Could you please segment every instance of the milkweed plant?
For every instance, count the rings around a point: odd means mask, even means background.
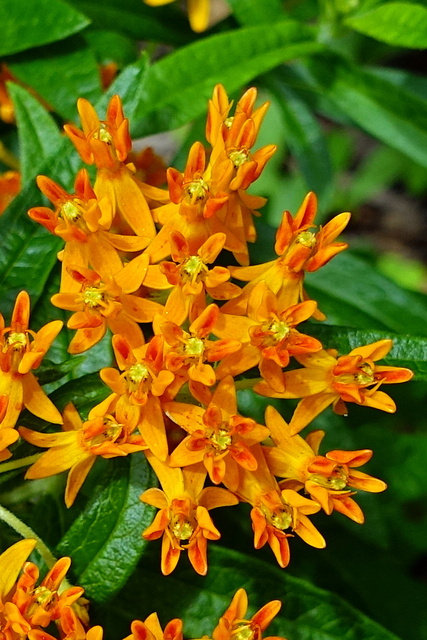
[[[423,636],[426,588],[425,425],[427,334],[426,270],[405,234],[409,223],[401,220],[394,253],[387,251],[387,230],[378,225],[380,237],[363,234],[363,209],[386,196],[415,203],[427,194],[427,102],[424,79],[412,68],[427,42],[427,8],[421,3],[351,0],[283,2],[276,0],[105,1],[19,0],[6,8],[1,3],[0,140],[0,640],[253,640],[412,639]]]

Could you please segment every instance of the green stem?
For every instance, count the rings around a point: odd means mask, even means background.
[[[57,560],[38,535],[34,531],[11,512],[4,507],[0,505],[0,519],[2,520],[17,532],[24,538],[31,538],[37,540],[37,548],[45,563],[50,570],[55,564]]]
[[[6,463],[0,464],[0,473],[2,473],[17,469],[22,467],[31,465],[35,462],[41,457],[42,453],[38,453],[31,456],[29,456]]]

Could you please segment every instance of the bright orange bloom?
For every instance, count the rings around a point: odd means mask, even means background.
[[[179,327],[189,316],[190,322],[194,321],[206,307],[206,294],[217,300],[227,300],[238,295],[240,291],[239,287],[229,282],[230,272],[226,267],[216,266],[209,270],[207,265],[214,262],[223,248],[225,241],[225,234],[217,233],[206,240],[197,251],[195,255],[191,255],[188,243],[182,234],[177,231],[172,231],[170,238],[171,255],[174,262],[163,261],[160,265],[153,265],[148,268],[147,277],[144,282],[146,286],[163,289],[173,287],[168,297],[163,314],[165,319],[171,318]]]
[[[308,544],[317,548],[323,548],[326,544],[324,539],[311,522],[307,516],[318,512],[321,508],[319,504],[302,496],[294,490],[288,489],[281,490],[266,463],[261,445],[254,444],[251,450],[257,461],[257,468],[253,471],[245,471],[240,474],[239,486],[236,492],[239,497],[252,505],[251,517],[254,534],[254,545],[256,549],[263,547],[268,542],[278,562],[282,569],[288,565],[290,558],[288,539],[293,533],[284,533],[289,529],[297,534]]]
[[[188,381],[189,389],[193,396],[201,402],[207,404],[204,400],[210,394],[206,387],[211,387],[216,381],[215,371],[209,363],[217,362],[226,356],[238,350],[241,345],[240,341],[228,339],[216,340],[208,340],[220,313],[217,305],[211,304],[192,322],[188,333],[172,322],[163,322],[159,328],[169,346],[166,350],[165,359],[165,367],[174,373],[181,373],[182,383]],[[159,324],[156,317],[155,326]]]
[[[99,199],[107,198],[113,207],[113,215],[118,214],[138,236],[153,238],[156,232],[147,197],[156,202],[164,202],[167,198],[165,192],[139,181],[135,176],[132,164],[129,168],[125,163],[131,148],[128,119],[124,115],[120,97],[116,95],[111,98],[107,108],[106,119],[101,122],[92,105],[86,99],[80,98],[77,103],[78,110],[82,124],[83,131],[72,124],[65,125],[64,130],[76,148],[85,164],[95,164],[98,169],[94,190]]]
[[[255,392],[271,397],[302,398],[297,407],[290,423],[291,434],[298,433],[326,408],[331,404],[336,414],[347,415],[346,401],[378,409],[391,413],[395,412],[396,406],[393,400],[378,388],[383,384],[403,383],[413,378],[413,372],[405,368],[386,366],[379,366],[374,363],[385,357],[392,347],[392,340],[386,339],[353,349],[348,355],[336,358],[336,351],[328,351],[322,350],[314,354],[299,355],[295,358],[305,367],[284,373],[286,391],[278,394],[262,382],[255,386]]]
[[[247,470],[255,470],[258,462],[251,452],[251,446],[266,439],[269,435],[269,430],[251,419],[238,415],[237,406],[236,391],[233,378],[229,376],[220,382],[206,411],[197,405],[174,402],[165,403],[164,408],[166,414],[189,434],[175,449],[171,455],[169,462],[171,466],[184,466],[203,461],[211,480],[215,484],[223,483],[232,491],[236,490],[239,482],[238,465]]]
[[[1,215],[20,191],[21,189],[21,176],[19,171],[10,170],[0,174],[0,215]]]
[[[46,227],[51,233],[60,237],[66,242],[65,248],[59,255],[62,265],[61,291],[79,291],[79,286],[66,270],[70,266],[78,265],[85,268],[91,266],[104,277],[114,276],[123,266],[119,251],[129,252],[141,250],[147,246],[149,239],[127,235],[114,234],[110,232],[113,221],[113,210],[108,198],[98,199],[90,184],[88,172],[83,168],[77,175],[75,182],[75,195],[69,194],[61,186],[44,176],[38,176],[37,183],[40,189],[56,207],[54,211],[46,207],[36,207],[29,210],[28,214],[32,219]]]
[[[254,152],[250,150],[255,144],[262,121],[269,107],[269,102],[254,110],[257,93],[256,88],[250,88],[237,103],[234,116],[229,115],[232,103],[228,101],[228,97],[222,85],[217,85],[214,90],[213,97],[209,102],[206,136],[213,146],[210,162],[212,169],[211,181],[220,184],[227,180],[229,197],[224,207],[219,211],[218,216],[233,233],[243,242],[254,242],[256,238],[256,231],[253,221],[253,215],[258,215],[256,210],[265,204],[266,199],[247,194],[245,190],[259,177],[268,161],[278,148],[274,145],[268,145]],[[248,256],[246,250],[242,255],[234,254],[240,264],[248,264]]]
[[[277,600],[272,601],[266,604],[249,619],[245,618],[248,606],[247,592],[243,589],[239,589],[234,596],[229,606],[221,618],[212,635],[213,640],[262,640],[263,633],[273,619],[281,609],[281,602]],[[273,636],[269,636],[263,640],[286,640]]]
[[[68,328],[77,330],[69,346],[68,351],[73,354],[80,353],[89,349],[102,339],[108,327],[115,334],[125,334],[129,343],[135,347],[144,342],[143,334],[138,322],[151,322],[156,314],[161,313],[163,308],[160,304],[140,296],[131,294],[138,291],[145,276],[148,265],[148,256],[140,255],[128,263],[112,277],[103,277],[95,271],[76,266],[68,267],[69,274],[79,283],[81,288],[79,292],[65,292],[57,294],[51,297],[52,304],[62,309],[74,311],[67,324]]]
[[[198,33],[205,31],[207,28],[209,23],[210,9],[210,0],[187,0],[189,20],[192,30]],[[174,0],[144,0],[145,3],[151,6],[159,6],[171,3]]]
[[[253,288],[259,281],[264,280],[268,286],[277,296],[280,309],[284,309],[308,298],[303,289],[304,273],[315,271],[324,265],[336,255],[348,247],[344,242],[334,243],[335,238],[341,233],[348,223],[350,218],[350,213],[342,213],[330,220],[325,226],[320,228],[317,234],[312,230],[317,208],[317,200],[315,194],[310,192],[305,198],[294,219],[289,212],[285,211],[276,235],[275,251],[279,257],[275,260],[263,264],[246,267],[230,267],[231,275],[240,280],[249,281],[240,296],[224,305],[223,312],[245,315],[250,293]],[[324,319],[323,313],[317,312],[315,318]]]
[[[30,301],[27,292],[23,291],[18,294],[13,311],[10,326],[6,328],[3,316],[0,313],[0,400],[0,420],[0,435],[8,439],[10,444],[18,438],[13,438],[10,430],[14,427],[21,411],[25,407],[32,413],[44,420],[55,423],[63,423],[59,412],[43,391],[31,370],[38,368],[51,345],[63,326],[61,320],[53,321],[43,326],[37,333],[29,329]],[[8,399],[6,411],[4,396]]]
[[[131,625],[131,635],[127,636],[124,640],[183,640],[183,635],[182,630],[183,624],[181,619],[175,619],[168,622],[163,631],[161,628],[157,613],[153,613],[146,618],[144,622],[138,620],[134,620]]]
[[[13,545],[0,556],[0,627],[2,640],[19,640],[27,637],[31,640],[39,640],[52,637],[43,630],[53,621],[62,623],[63,615],[82,594],[84,590],[80,587],[73,587],[63,590],[59,593],[60,586],[71,564],[70,558],[65,557],[58,560],[42,581],[38,584],[39,570],[33,563],[25,561],[36,545],[36,541],[32,539],[25,539]],[[22,568],[23,574],[18,577]],[[76,637],[72,640],[83,640]]]
[[[264,281],[259,281],[249,296],[247,317],[221,313],[214,328],[214,333],[222,338],[239,336],[243,346],[240,350],[226,357],[216,369],[217,378],[221,379],[226,375],[235,376],[258,365],[262,377],[275,390],[281,392],[285,391],[282,369],[288,366],[291,356],[318,351],[323,347],[318,340],[297,331],[294,327],[314,315],[316,308],[316,302],[310,300],[292,306],[283,310],[279,309],[277,298],[268,288]]]
[[[226,175],[219,183],[210,180],[210,166],[206,166],[206,155],[203,145],[198,141],[191,146],[184,174],[173,168],[167,169],[167,177],[171,202],[155,209],[154,214],[158,222],[162,224],[162,228],[146,250],[152,262],[157,262],[171,254],[170,235],[174,230],[180,232],[186,239],[190,253],[195,254],[205,241],[216,233],[222,233],[226,236],[224,248],[230,251],[239,253],[245,251],[245,244],[237,238],[232,230],[219,220],[217,213],[224,205],[229,197],[227,190],[229,181]]]
[[[159,480],[163,490],[151,487],[140,496],[142,501],[160,509],[153,522],[143,533],[144,539],[151,540],[162,538],[161,570],[164,575],[170,574],[177,565],[182,550],[187,550],[190,562],[197,573],[207,575],[207,541],[220,539],[220,533],[214,525],[208,511],[217,507],[238,504],[238,499],[226,489],[215,487],[203,488],[206,476],[206,471],[202,464],[194,465],[182,469],[169,467],[147,451],[147,457]]]
[[[291,435],[289,426],[271,405],[266,409],[266,422],[276,447],[264,447],[263,451],[268,465],[273,475],[287,479],[280,483],[281,488],[304,489],[323,509],[329,516],[334,509],[362,524],[365,519],[360,508],[351,497],[354,493],[353,488],[375,493],[383,491],[388,488],[384,482],[355,469],[369,461],[373,454],[371,450],[344,451],[338,450],[331,451],[324,456],[318,454],[320,444],[325,434],[319,430],[311,432],[305,440],[298,435]]]
[[[65,501],[67,508],[72,505],[76,496],[94,463],[97,457],[110,458],[127,455],[133,452],[146,449],[147,445],[139,434],[134,434],[137,425],[128,418],[119,408],[114,415],[106,414],[83,422],[74,406],[70,403],[65,407],[63,416],[64,420],[63,432],[50,434],[33,431],[24,427],[20,427],[19,432],[24,439],[37,446],[49,448],[27,471],[25,478],[32,479],[48,477],[69,470],[65,494]]]
[[[123,336],[114,335],[112,341],[113,347],[119,369],[122,373],[113,368],[105,368],[101,370],[100,375],[103,381],[114,391],[108,398],[92,409],[89,415],[90,418],[119,409],[137,425],[148,447],[158,458],[165,460],[168,454],[168,449],[162,405],[162,397],[164,393],[168,401],[178,389],[173,389],[172,395],[167,395],[175,377],[173,373],[164,369],[163,346],[163,336],[155,336],[148,344],[133,348]]]

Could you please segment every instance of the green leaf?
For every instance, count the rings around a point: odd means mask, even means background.
[[[243,25],[247,25],[272,24],[283,18],[283,3],[279,0],[265,0],[261,3],[257,0],[227,0],[237,20]]]
[[[22,175],[22,180],[24,185],[37,174],[37,168],[40,164],[40,160],[56,153],[61,145],[63,140],[54,121],[37,99],[20,86],[10,82],[9,87],[10,95],[14,104],[16,116],[20,149],[20,167]]]
[[[126,116],[131,122],[132,127],[135,116],[135,112],[144,94],[146,80],[149,70],[149,60],[147,55],[143,54],[137,62],[131,64],[124,68],[96,105],[96,110],[101,114],[106,110],[109,99],[116,94],[121,96],[124,111]]]
[[[313,30],[293,21],[283,21],[273,25],[266,31],[265,26],[248,27],[211,36],[180,49],[153,64],[148,73],[142,97],[136,112],[136,117],[140,119],[135,128],[137,135],[145,135],[178,127],[184,124],[206,111],[206,104],[215,84],[220,82],[224,84],[228,92],[235,91],[261,73],[273,68],[285,61],[301,56],[309,55],[322,49],[322,45],[313,41]]]
[[[287,85],[286,80],[282,75],[280,68],[273,73],[269,74],[263,79],[271,91],[276,95],[281,110],[288,143],[306,183],[307,189],[315,191],[323,208],[327,208],[327,203],[332,191],[334,177],[330,154],[321,127],[312,112],[305,103],[292,88]]]
[[[400,46],[418,49],[427,48],[427,9],[424,5],[408,2],[387,2],[366,12],[356,14],[345,20],[346,25],[363,34],[394,46]]]
[[[350,328],[309,323],[307,327],[307,332],[320,340],[325,348],[336,348],[341,356],[347,354],[354,348],[380,340],[387,339],[393,340],[393,348],[381,363],[391,366],[411,368],[414,372],[417,380],[427,380],[427,338],[394,334],[390,332],[372,331],[367,331]]]
[[[349,253],[345,253],[338,256],[319,271],[307,275],[306,284],[311,297],[319,303],[319,307],[327,316],[329,324],[346,325],[351,327],[360,328],[358,313],[364,316],[363,328],[386,330],[398,333],[423,336],[427,336],[427,301],[413,293],[403,289],[384,276],[378,273],[374,267],[363,260]]]
[[[65,2],[61,0],[14,0],[13,2],[0,4],[0,22],[2,30],[2,36],[0,42],[0,55],[4,56],[59,40],[84,29],[89,23],[88,19]]]
[[[251,614],[269,601],[279,599],[284,603],[278,616],[268,628],[267,634],[295,640],[359,640],[363,639],[388,640],[397,640],[396,636],[354,608],[335,594],[317,588],[307,581],[293,577],[288,572],[261,560],[212,544],[209,553],[209,570],[206,577],[197,576],[192,569],[181,569],[166,577],[159,576],[158,567],[145,564],[136,578],[135,583],[131,582],[125,598],[121,599],[120,608],[128,620],[138,616],[138,611],[157,611],[161,619],[168,620],[175,616],[184,619],[186,637],[201,638],[205,633],[209,637],[228,606],[235,591],[243,586],[248,594]],[[297,542],[290,538],[290,546]]]
[[[187,18],[172,5],[167,7],[150,7],[143,4],[142,0],[127,0],[125,4],[112,0],[105,0],[101,3],[96,0],[72,0],[72,4],[89,18],[98,28],[117,31],[139,41],[145,40],[178,45],[184,44],[192,40],[194,36],[188,24]]]
[[[427,166],[427,100],[417,97],[413,92],[373,72],[358,67],[333,56],[318,56],[315,61],[306,61],[315,90],[324,95],[363,129],[388,145],[401,151],[425,167]]]
[[[21,82],[35,90],[51,107],[55,111],[66,120],[75,120],[77,116],[76,102],[79,97],[83,97],[94,103],[101,97],[100,76],[99,69],[93,53],[82,37],[76,36],[34,51],[21,53],[8,60],[8,65],[13,73]]]
[[[77,579],[77,583],[85,588],[85,595],[95,602],[101,603],[111,598],[126,582],[148,542],[142,538],[141,534],[151,521],[154,509],[140,502],[139,496],[148,488],[155,485],[155,477],[141,452],[126,457],[108,461],[107,472],[97,486],[97,490],[86,507],[79,515],[57,547],[58,553],[71,556],[73,561],[72,567]]]

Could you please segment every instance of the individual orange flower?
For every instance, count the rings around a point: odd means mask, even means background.
[[[269,106],[269,101],[254,110],[257,90],[251,87],[237,103],[234,116],[229,116],[231,105],[222,85],[216,85],[213,96],[209,103],[206,136],[213,146],[210,162],[213,182],[220,184],[226,180],[229,197],[223,208],[218,212],[218,216],[233,233],[243,242],[254,242],[256,238],[256,231],[253,221],[253,215],[257,215],[257,209],[263,206],[267,200],[246,193],[246,189],[260,176],[266,164],[278,147],[274,145],[268,145],[254,152],[250,151],[256,142],[260,126]],[[248,264],[247,250],[242,255],[234,254],[240,264]]]
[[[113,347],[119,370],[109,367],[101,370],[100,375],[103,381],[109,386],[113,393],[90,411],[89,418],[119,409],[137,425],[147,445],[154,454],[164,461],[168,454],[168,447],[162,405],[162,396],[169,400],[178,389],[172,390],[172,396],[166,395],[175,378],[174,374],[164,369],[163,346],[163,336],[155,336],[146,344],[133,348],[123,336],[115,335],[112,340]]]
[[[217,362],[226,356],[238,350],[241,345],[240,341],[230,339],[208,340],[220,313],[217,305],[211,304],[203,310],[199,317],[192,322],[187,333],[176,324],[172,322],[162,322],[159,328],[169,346],[166,350],[165,357],[165,367],[174,373],[179,372],[182,376],[182,384],[188,380],[190,392],[202,402],[208,393],[206,387],[212,387],[216,380],[215,371],[210,363]],[[158,325],[160,321],[156,317],[154,325]]]
[[[55,206],[55,210],[44,207],[36,207],[29,210],[28,214],[30,218],[46,227],[51,233],[60,237],[66,242],[64,250],[59,254],[62,264],[61,291],[78,291],[79,286],[68,273],[67,268],[75,264],[84,267],[91,266],[105,277],[115,275],[123,266],[119,251],[129,252],[142,250],[148,243],[148,238],[114,234],[110,232],[113,219],[112,205],[106,197],[99,201],[90,184],[88,172],[83,168],[77,175],[74,186],[75,194],[70,194],[49,178],[38,175],[37,182],[40,189]]]
[[[72,505],[76,496],[94,463],[98,455],[104,458],[122,457],[134,452],[146,449],[147,445],[139,434],[134,434],[137,424],[133,422],[119,409],[113,414],[106,414],[83,422],[74,406],[70,403],[65,407],[63,415],[64,420],[63,433],[40,433],[23,427],[19,428],[20,435],[31,444],[49,449],[27,470],[25,477],[29,479],[34,479],[48,477],[69,470],[65,494],[65,501],[67,508]]]
[[[347,414],[346,402],[350,402],[379,409],[391,413],[395,412],[396,406],[392,398],[379,389],[380,385],[406,382],[413,377],[413,372],[406,368],[375,365],[376,361],[385,357],[393,346],[392,340],[385,339],[352,350],[348,355],[336,357],[337,353],[333,350],[328,351],[322,350],[314,354],[306,354],[295,357],[305,367],[284,373],[286,391],[278,394],[262,382],[255,386],[256,392],[271,397],[302,398],[295,411],[290,423],[291,434],[298,433],[328,406],[332,405],[334,412],[343,415]]]
[[[159,480],[163,490],[151,487],[140,496],[142,501],[160,509],[153,522],[143,533],[144,539],[151,540],[162,538],[161,570],[164,575],[168,575],[175,569],[182,551],[187,549],[190,562],[197,573],[207,575],[207,541],[220,539],[220,533],[214,525],[208,510],[222,506],[230,506],[238,503],[238,499],[226,489],[215,487],[203,488],[206,476],[206,471],[202,464],[192,465],[183,469],[170,467],[159,460],[148,451],[147,457]]]
[[[297,434],[291,435],[289,426],[274,407],[268,406],[266,412],[266,422],[276,447],[263,447],[264,455],[271,472],[276,476],[287,479],[280,483],[281,488],[304,489],[317,502],[328,515],[335,509],[359,523],[363,523],[364,517],[360,508],[352,498],[354,488],[376,493],[387,489],[385,482],[356,470],[371,459],[373,452],[369,450],[345,451],[337,450],[331,451],[324,456],[318,455],[319,447],[325,433],[319,430],[311,432],[305,440]]]
[[[198,33],[205,31],[207,28],[209,23],[210,9],[210,0],[187,0],[189,20],[192,30]],[[145,3],[151,6],[159,6],[171,3],[174,0],[144,0]]]
[[[245,618],[248,606],[248,600],[246,591],[242,588],[237,591],[227,609],[214,630],[212,636],[213,640],[262,640],[263,633],[273,619],[281,609],[281,602],[277,600],[271,601],[258,610],[250,619]],[[286,640],[273,636],[269,636],[263,640]]]
[[[132,166],[128,167],[125,162],[131,149],[131,142],[128,119],[124,115],[120,97],[115,94],[109,102],[105,120],[101,122],[92,105],[85,98],[80,98],[77,103],[83,131],[72,124],[65,125],[64,130],[76,148],[85,164],[95,164],[98,170],[94,189],[99,199],[107,198],[113,207],[113,215],[118,213],[122,218],[138,236],[153,238],[156,232],[147,197],[156,202],[164,202],[167,198],[165,192],[141,182],[135,177]]]
[[[170,236],[173,231],[178,231],[185,237],[190,253],[195,254],[205,241],[216,233],[223,233],[225,237],[224,248],[230,251],[240,253],[245,251],[245,244],[236,237],[232,230],[219,220],[217,213],[224,205],[229,197],[227,190],[228,185],[227,176],[222,176],[221,184],[210,180],[210,168],[206,164],[206,155],[203,145],[199,142],[195,142],[191,147],[185,169],[184,174],[173,168],[167,169],[167,176],[170,198],[170,202],[155,209],[154,214],[158,222],[163,226],[146,250],[152,262],[157,262],[163,259],[171,253]]]
[[[18,640],[27,637],[31,640],[40,640],[53,637],[46,633],[45,628],[53,621],[58,622],[62,625],[64,615],[73,603],[82,595],[83,591],[82,587],[71,587],[59,592],[61,586],[71,562],[70,558],[65,557],[58,560],[42,581],[39,584],[39,570],[33,563],[25,561],[36,545],[36,539],[25,539],[13,545],[0,555],[0,627],[3,640]],[[75,636],[72,640],[83,640],[84,636],[79,638]],[[23,574],[19,576],[22,568]],[[97,640],[93,638],[88,640]]]
[[[231,275],[240,280],[248,281],[242,292],[241,296],[225,304],[223,309],[225,313],[245,314],[250,294],[253,288],[259,281],[264,280],[268,286],[277,296],[280,308],[284,309],[307,298],[303,288],[304,273],[315,271],[324,265],[336,255],[347,248],[347,243],[334,241],[347,225],[350,218],[350,213],[342,213],[336,216],[317,232],[312,230],[317,208],[317,200],[315,194],[310,191],[305,198],[294,219],[289,212],[285,211],[276,235],[275,251],[278,256],[276,260],[261,264],[247,267],[230,267]],[[315,317],[319,319],[324,319],[324,315],[317,311]]]
[[[12,437],[10,430],[14,427],[21,411],[25,407],[32,413],[44,420],[55,423],[63,423],[59,412],[43,391],[31,370],[38,368],[51,345],[63,326],[62,322],[57,320],[44,325],[37,333],[29,329],[30,301],[27,292],[22,291],[17,296],[12,315],[10,326],[6,327],[3,317],[0,313],[0,399],[0,419],[3,414],[0,424],[0,443],[5,436],[7,440]],[[8,399],[6,410],[4,396]]]
[[[16,196],[20,193],[21,187],[21,175],[19,171],[10,170],[0,174],[0,215],[2,214]]]
[[[169,460],[171,466],[184,466],[203,461],[211,480],[215,484],[223,483],[232,491],[236,490],[239,482],[238,464],[245,470],[254,471],[258,463],[251,451],[251,446],[266,439],[269,435],[268,429],[251,419],[238,415],[235,384],[231,375],[220,382],[206,411],[196,405],[177,402],[164,403],[164,410],[168,416],[190,434],[173,450]]]
[[[183,636],[182,629],[183,625],[182,620],[178,619],[171,620],[166,625],[163,631],[161,628],[157,613],[153,613],[146,618],[144,622],[135,619],[131,624],[131,634],[123,640],[183,640]]]
[[[316,308],[316,302],[310,300],[292,306],[283,310],[279,308],[277,298],[268,288],[264,281],[259,281],[249,296],[247,317],[221,313],[213,331],[221,338],[241,336],[242,348],[224,359],[216,369],[217,378],[221,379],[226,375],[235,376],[258,365],[261,375],[271,387],[277,391],[285,391],[282,369],[288,366],[291,356],[318,351],[323,347],[317,339],[299,332],[294,327],[314,315]]]
[[[307,516],[318,512],[321,508],[319,504],[302,496],[294,490],[290,489],[281,490],[266,463],[261,445],[255,444],[252,448],[252,453],[257,461],[257,468],[253,471],[245,471],[240,474],[239,486],[236,492],[240,499],[250,503],[253,507],[251,512],[252,526],[254,533],[254,545],[256,549],[263,547],[268,542],[278,562],[282,569],[288,565],[290,558],[288,539],[293,533],[286,533],[289,529],[298,535],[308,544],[317,548],[323,548],[326,544],[324,539],[311,522]]]
[[[225,240],[225,234],[217,233],[206,240],[193,256],[190,252],[188,243],[182,234],[177,231],[172,231],[170,239],[171,255],[174,262],[163,261],[160,265],[150,265],[144,284],[149,287],[162,289],[174,286],[168,297],[163,314],[165,319],[171,318],[179,326],[189,317],[191,323],[206,309],[206,293],[213,299],[222,300],[229,299],[240,294],[240,288],[229,282],[230,273],[227,268],[220,266],[215,266],[210,270],[207,265],[215,261],[224,246]]]
[[[148,265],[148,256],[140,255],[128,263],[112,277],[102,278],[100,274],[95,271],[76,266],[68,267],[68,271],[75,281],[79,283],[81,288],[79,292],[65,292],[53,295],[51,299],[52,303],[59,308],[74,311],[67,324],[68,328],[77,330],[69,346],[68,351],[73,354],[80,353],[89,349],[101,340],[108,328],[115,334],[125,334],[131,346],[137,346],[144,341],[143,333],[138,323],[151,322],[155,314],[161,313],[163,308],[160,304],[137,295],[131,295],[138,291],[145,276]]]
[[[32,627],[47,627],[51,621],[55,621],[61,618],[64,607],[69,607],[80,598],[84,591],[82,587],[70,587],[59,592],[62,583],[71,565],[71,558],[62,556],[54,565],[40,583],[39,580],[39,569],[34,563],[28,562],[24,565],[22,574],[17,581],[16,588],[12,601],[16,606],[20,613]],[[25,626],[21,631],[25,633]]]

